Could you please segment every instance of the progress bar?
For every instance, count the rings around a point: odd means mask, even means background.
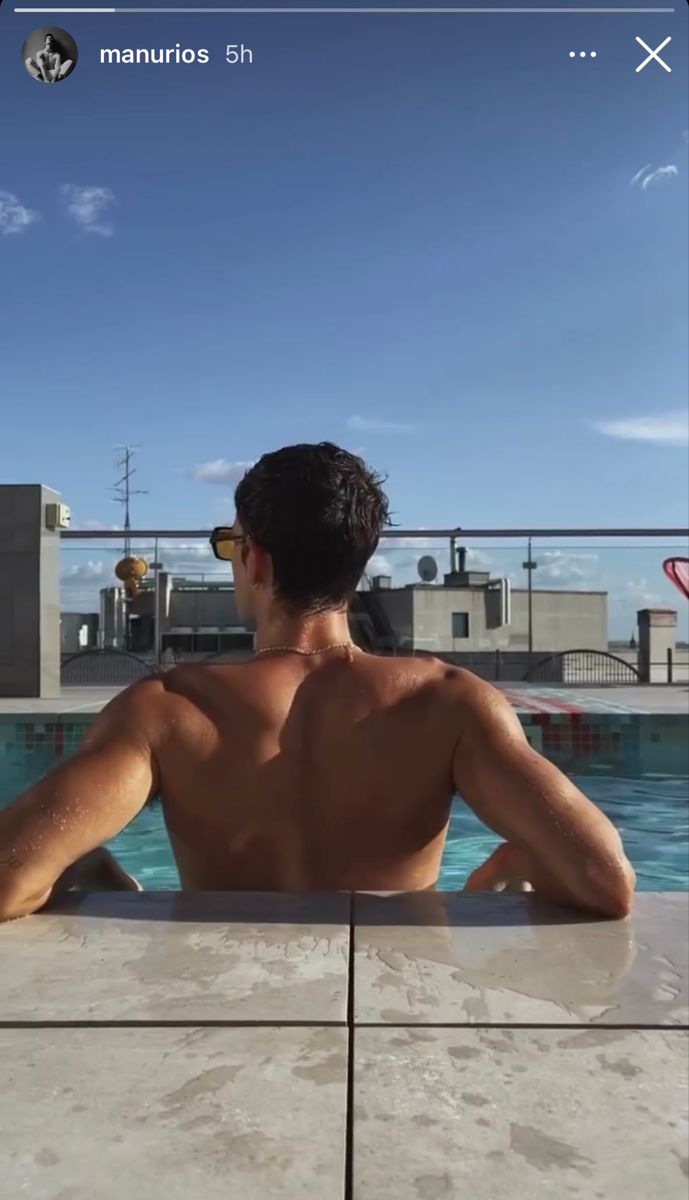
[[[459,15],[486,14],[561,14],[565,15],[658,14],[674,14],[676,9],[672,7],[612,7],[606,8],[556,7],[332,7],[156,7],[15,7],[14,12],[20,14],[65,14],[168,13],[277,14],[414,14],[418,15],[449,14]]]

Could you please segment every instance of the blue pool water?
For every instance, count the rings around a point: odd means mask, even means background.
[[[689,779],[674,777],[649,777],[634,779],[576,775],[575,781],[607,814],[621,833],[626,851],[636,870],[639,890],[689,890]],[[146,810],[110,844],[124,866],[139,878],[145,888],[178,888],[179,882],[164,827],[160,805],[154,805]],[[487,857],[499,840],[476,817],[461,800],[454,805],[441,871],[440,886],[448,890],[460,889],[471,870]]]
[[[689,890],[689,778],[685,775],[615,774],[610,764],[599,758],[597,775],[584,765],[567,770],[584,792],[603,809],[620,831],[627,852],[637,872],[640,890]],[[126,868],[138,877],[146,888],[178,888],[179,882],[163,822],[161,806],[154,803],[110,844]],[[10,801],[55,764],[54,729],[48,726],[32,735],[36,744],[28,748],[22,740],[23,727],[0,724],[0,806]],[[460,800],[453,807],[451,823],[441,869],[440,886],[445,889],[460,889],[472,869],[487,857],[498,840]],[[84,725],[65,728],[64,752],[69,753],[76,749],[83,734]],[[670,731],[677,746],[687,746],[684,728],[678,741],[678,731]],[[668,739],[659,747],[665,755],[673,743]]]
[[[530,740],[579,784],[582,790],[608,815],[620,831],[642,890],[689,890],[689,750],[685,718],[680,714],[592,714],[579,718],[555,715],[544,726],[532,713],[520,716]],[[21,717],[0,720],[0,807],[14,798],[59,761],[78,749],[90,720],[85,718]],[[179,883],[158,804],[148,808],[111,843],[114,851],[147,888],[176,888]],[[454,804],[439,884],[444,889],[460,889],[472,869],[488,856],[497,841],[460,799]]]

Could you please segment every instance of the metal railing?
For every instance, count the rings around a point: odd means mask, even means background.
[[[543,661],[582,646],[610,652],[621,661],[615,678],[628,680],[640,666],[635,637],[638,610],[664,606],[678,612],[677,653],[670,662],[646,664],[642,681],[685,683],[689,676],[689,610],[661,571],[667,553],[682,553],[689,540],[688,527],[465,528],[454,526],[435,529],[385,529],[379,549],[367,569],[370,591],[352,607],[357,632],[381,653],[407,652],[414,647],[465,665],[488,678],[520,681]],[[142,598],[140,631],[144,639],[107,639],[104,644],[133,649],[160,662],[165,641],[176,632],[199,632],[236,624],[229,567],[211,559],[207,529],[139,529],[127,531],[132,551],[149,562],[148,600]],[[123,530],[61,530],[64,563],[64,608],[80,614],[98,606],[97,588],[118,586],[113,570],[122,552]],[[192,590],[174,582],[169,620],[161,630],[158,598],[159,568],[168,580],[205,580],[204,597],[197,610],[185,593]],[[436,584],[447,586],[446,599],[410,595],[405,589],[419,582],[423,560],[431,556]],[[229,598],[214,605],[210,592],[223,580]],[[586,682],[606,673],[590,664],[583,672]],[[505,583],[506,603],[497,605],[495,583]],[[476,595],[482,585],[487,588],[484,614]],[[152,620],[155,631],[152,645],[145,623]],[[429,616],[425,628],[422,610],[425,602]],[[132,633],[139,619],[134,605]],[[397,594],[386,600],[386,587]],[[74,634],[66,644],[76,648]]]
[[[492,653],[468,653],[461,655],[438,655],[463,667],[487,681],[499,683],[529,683],[570,687],[583,686],[598,687],[634,685],[641,682],[638,670],[631,664],[600,652],[571,651],[545,657],[529,668],[527,655],[505,654],[498,650]],[[251,652],[247,651],[221,651],[209,654],[177,652],[167,649],[158,665],[152,655],[140,655],[125,651],[100,649],[87,649],[75,653],[63,655],[61,663],[61,684],[65,687],[125,687],[139,680],[172,668],[180,662],[237,662]],[[689,671],[685,670],[682,677],[676,678],[672,652],[668,651],[667,660],[650,663],[650,682],[658,685],[689,682]]]
[[[61,657],[61,686],[91,687],[102,686],[125,687],[150,675],[155,668],[154,660],[144,658],[129,652],[115,649],[87,649]]]
[[[689,527],[662,527],[542,528],[469,529],[455,527],[440,529],[386,529],[383,534],[384,539],[412,539],[416,538],[441,539],[511,538],[528,540],[528,538],[587,537],[597,538],[616,537],[656,537],[689,538]],[[129,530],[127,536],[132,540],[177,539],[208,539],[212,530]],[[122,540],[124,536],[123,530],[70,530],[59,531],[62,540]]]
[[[625,660],[608,652],[584,649],[573,649],[543,657],[526,671],[523,677],[525,682],[555,682],[567,684],[584,684],[601,686],[632,684],[639,682],[640,677],[638,668]]]

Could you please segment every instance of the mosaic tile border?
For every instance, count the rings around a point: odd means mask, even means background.
[[[671,775],[689,775],[689,742],[686,718],[681,714],[627,714],[605,713],[581,714],[519,713],[520,719],[532,746],[564,770],[585,773],[587,768],[625,775],[652,773]],[[93,713],[63,715],[16,715],[0,716],[0,770],[5,757],[23,761],[31,770],[32,760],[45,771],[55,761],[74,753],[80,744],[86,729],[94,718]]]

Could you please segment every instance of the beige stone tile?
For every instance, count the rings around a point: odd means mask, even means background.
[[[59,913],[44,913],[0,927],[0,955],[6,967],[0,978],[0,1022],[35,1021],[301,1021],[315,1024],[346,1019],[350,899],[346,893],[302,896],[252,893],[157,893],[143,894],[92,894],[76,900]]]
[[[689,922],[689,896],[685,893],[638,893],[633,915],[622,921],[597,921],[517,895],[468,896],[441,892],[392,896],[358,895],[355,899],[355,1014],[357,1022],[404,1024],[522,1024],[594,1024],[687,1025],[687,930]]]
[[[33,1200],[160,1200],[269,1200],[296,1196],[309,1200],[342,1200],[344,1172],[347,1031],[343,1028],[231,1028],[91,1028],[0,1030],[3,1086],[0,1090],[0,1199],[13,1200],[25,1195]]]
[[[355,1031],[353,1200],[499,1200],[533,1197],[543,1200],[647,1200],[687,1200],[687,1034],[678,1030],[558,1029],[554,1030],[386,1028],[359,1028]]]

